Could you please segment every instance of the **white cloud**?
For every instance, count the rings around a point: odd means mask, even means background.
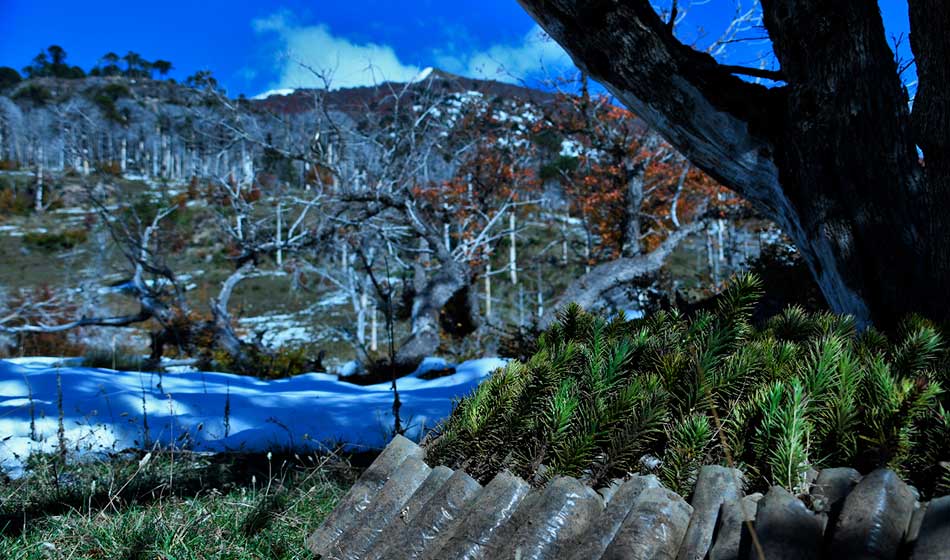
[[[455,70],[471,77],[493,79],[501,81],[515,81],[533,76],[543,72],[555,75],[574,68],[573,63],[568,54],[536,24],[517,44],[495,45],[485,50],[471,54],[463,64],[458,60],[460,67]]]
[[[392,46],[375,43],[356,43],[343,37],[335,36],[327,25],[300,25],[288,11],[281,11],[252,22],[255,31],[260,35],[273,34],[281,46],[276,62],[279,66],[279,78],[269,86],[274,89],[284,89],[308,87],[323,87],[323,82],[313,71],[332,73],[331,87],[338,88],[378,84],[386,81],[407,82],[418,76],[421,70],[419,66],[402,63]],[[433,49],[429,63],[445,70],[470,77],[510,82],[538,77],[542,74],[556,76],[575,68],[567,53],[537,25],[519,40],[510,44],[497,44],[476,52],[464,53]]]
[[[280,75],[273,88],[323,87],[323,81],[311,70],[332,75],[331,88],[339,88],[369,85],[390,81],[408,81],[420,73],[420,67],[402,64],[391,46],[372,43],[359,44],[342,37],[334,36],[326,25],[303,26],[296,23],[288,12],[279,12],[252,22],[255,31],[260,34],[274,33],[284,47],[277,60],[280,65]]]

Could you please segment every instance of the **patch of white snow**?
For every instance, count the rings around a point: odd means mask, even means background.
[[[252,99],[259,100],[263,100],[268,98],[272,96],[285,96],[293,94],[296,90],[292,88],[280,88],[266,91],[257,95],[253,96]]]
[[[230,374],[203,372],[157,374],[77,367],[56,358],[24,358],[0,362],[0,468],[17,477],[31,453],[57,450],[60,414],[67,446],[80,457],[156,445],[214,452],[239,450],[256,452],[289,447],[303,451],[316,450],[330,442],[342,442],[352,449],[380,448],[390,439],[393,422],[390,383],[362,387],[339,381],[335,375],[314,373],[271,381]],[[420,372],[447,365],[443,360],[427,359],[416,373],[398,380],[403,423],[408,423],[407,436],[417,439],[450,413],[455,399],[469,394],[489,373],[505,365],[504,359],[486,358],[458,364],[455,374],[432,380],[419,379]]]

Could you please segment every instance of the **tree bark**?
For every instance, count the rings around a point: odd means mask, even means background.
[[[35,212],[42,213],[44,209],[44,184],[43,177],[44,173],[43,158],[43,149],[41,145],[39,149],[39,154],[37,168],[37,181],[34,204],[34,208]]]
[[[509,264],[510,280],[512,285],[518,285],[517,266],[517,241],[516,218],[515,213],[512,211],[509,215]]]
[[[411,314],[411,333],[400,345],[395,357],[396,366],[401,370],[410,372],[416,368],[424,358],[434,355],[439,347],[443,308],[463,290],[466,296],[461,303],[463,317],[449,319],[463,321],[475,326],[479,324],[477,295],[471,288],[466,267],[452,260],[442,264],[436,273],[430,276],[414,298]]]
[[[672,251],[689,235],[702,229],[706,224],[701,221],[696,221],[681,229],[674,232],[657,248],[651,252],[632,257],[624,257],[600,264],[587,273],[570,284],[555,304],[550,306],[539,322],[540,328],[546,328],[552,324],[556,318],[556,313],[564,304],[575,303],[586,309],[594,309],[602,300],[605,293],[614,288],[658,271]]]
[[[933,276],[933,286],[943,289],[943,301],[935,302],[945,313],[950,306],[950,221],[946,211],[950,206],[950,95],[947,88],[950,83],[950,34],[947,30],[950,20],[950,4],[942,0],[909,0],[909,9],[911,31],[910,41],[917,66],[918,86],[911,119],[916,142],[924,156],[927,187],[922,196],[922,204],[929,210],[931,221],[925,225],[923,235],[930,246],[923,251],[929,261],[925,265]]]
[[[939,0],[910,0],[913,46],[919,66],[920,84],[913,122],[876,2],[864,0],[762,0],[764,21],[787,84],[769,88],[739,80],[710,56],[680,43],[646,0],[518,0],[544,29],[570,53],[575,62],[663,135],[695,165],[746,198],[790,236],[803,255],[833,311],[855,315],[859,323],[890,327],[911,311],[942,321],[950,312],[950,218],[945,217],[948,200],[950,110],[946,88],[948,68],[947,5]],[[925,154],[926,171],[918,159],[917,144]]]
[[[641,253],[641,226],[640,213],[644,198],[644,184],[645,164],[641,163],[628,166],[625,170],[627,188],[625,192],[625,205],[624,226],[622,242],[622,256],[628,258],[635,257]]]

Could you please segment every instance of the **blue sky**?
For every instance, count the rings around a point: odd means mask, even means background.
[[[317,78],[300,64],[323,70],[333,69],[333,86],[360,85],[383,79],[407,79],[429,65],[469,76],[530,80],[571,70],[570,60],[555,44],[544,36],[515,0],[194,0],[167,0],[160,2],[117,0],[0,0],[0,64],[22,69],[41,48],[57,43],[68,51],[68,61],[88,69],[106,52],[136,51],[147,59],[167,59],[175,65],[174,77],[181,79],[199,69],[210,69],[231,94],[253,95],[269,89],[313,85]],[[751,0],[696,0],[678,28],[683,39],[705,46],[723,32],[733,15],[749,7]],[[766,43],[747,40],[720,55],[733,64],[772,63]],[[896,36],[907,31],[905,0],[880,1],[889,34]],[[763,35],[755,28],[740,32],[747,38]],[[905,48],[900,55],[910,58]]]

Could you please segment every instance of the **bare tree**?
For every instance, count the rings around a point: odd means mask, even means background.
[[[684,227],[673,232],[655,250],[629,257],[622,257],[602,263],[592,268],[589,272],[572,282],[556,301],[548,305],[547,309],[541,316],[539,324],[542,328],[549,326],[556,318],[556,312],[566,304],[575,303],[586,309],[595,309],[599,307],[605,294],[609,291],[657,273],[665,263],[667,258],[682,240],[706,227],[705,220],[696,220]]]
[[[711,55],[683,44],[647,0],[598,2],[596,8],[576,0],[518,0],[544,29],[569,52],[577,64],[660,132],[695,165],[746,198],[790,235],[806,260],[833,310],[855,315],[861,324],[893,325],[906,313],[915,312],[940,320],[950,315],[950,226],[944,210],[950,201],[950,151],[950,96],[944,87],[948,71],[945,23],[950,17],[950,5],[932,0],[910,0],[911,44],[916,57],[919,85],[912,113],[876,2],[861,0],[831,3],[814,0],[762,0],[762,20],[781,68],[775,70],[720,65]],[[777,85],[768,87],[740,79],[738,74],[774,80]]]
[[[684,238],[696,216],[689,170],[679,173],[680,157],[631,116],[609,122],[596,116],[620,110],[607,99],[589,95],[531,100],[477,91],[472,81],[434,73],[427,80],[403,84],[385,83],[360,91],[356,101],[332,91],[330,77],[315,71],[323,87],[262,103],[229,98],[204,75],[189,88],[161,83],[183,103],[164,103],[133,85],[114,102],[123,122],[107,119],[108,103],[93,103],[94,95],[78,95],[27,110],[0,97],[0,129],[7,152],[19,150],[30,167],[66,171],[71,167],[108,182],[110,173],[144,181],[151,195],[163,194],[160,213],[100,215],[125,256],[130,279],[121,289],[143,308],[139,315],[111,317],[105,307],[74,320],[27,321],[23,313],[4,322],[5,329],[27,332],[130,321],[155,325],[151,355],[156,360],[171,347],[191,356],[224,355],[235,369],[250,369],[257,356],[267,355],[262,333],[247,335],[237,325],[237,304],[249,282],[262,276],[282,276],[292,288],[324,297],[328,288],[343,296],[354,320],[343,326],[322,326],[352,344],[360,361],[369,364],[383,357],[402,372],[414,369],[423,358],[445,349],[439,345],[451,337],[451,346],[490,343],[493,329],[509,321],[526,322],[528,315],[549,316],[564,299],[545,302],[564,286],[563,277],[551,284],[542,257],[561,248],[563,265],[575,265],[569,255],[583,229],[583,264],[591,273],[570,286],[566,297],[596,303],[603,293],[640,274],[653,273],[677,240]],[[582,171],[591,176],[599,166],[622,207],[606,221],[595,212],[567,214],[553,178],[545,184],[538,171],[561,151],[561,140],[583,146]],[[200,211],[203,233],[213,232],[213,250],[227,255],[224,279],[199,301],[187,289],[166,234],[185,205]],[[558,131],[555,151],[543,154],[535,135],[561,104],[582,104],[575,123]],[[659,185],[651,169],[661,164],[678,170]],[[563,222],[562,237],[545,239],[554,218]],[[582,184],[582,174],[560,173],[563,185]],[[378,341],[377,314],[383,316],[389,341]],[[613,224],[620,234],[608,239],[598,221]],[[656,255],[649,251],[669,236]],[[92,80],[87,93],[98,93]]]
[[[242,338],[236,331],[229,306],[232,295],[239,284],[247,280],[264,276],[285,275],[283,269],[264,266],[279,250],[285,254],[312,253],[326,240],[330,230],[320,219],[322,215],[314,211],[322,203],[319,193],[308,200],[294,200],[288,212],[294,218],[281,237],[270,226],[270,217],[260,218],[253,200],[235,183],[221,181],[218,193],[219,205],[216,210],[218,233],[229,242],[234,267],[214,297],[207,299],[207,313],[198,312],[186,296],[186,286],[169,262],[170,250],[164,228],[179,207],[175,205],[157,208],[151,216],[144,216],[133,210],[109,208],[90,188],[90,199],[128,264],[130,274],[124,282],[113,288],[138,302],[138,313],[115,316],[102,313],[65,322],[27,322],[27,318],[53,316],[52,310],[61,305],[61,295],[42,301],[30,301],[6,312],[0,319],[0,332],[10,334],[61,332],[82,327],[121,327],[153,321],[159,327],[152,332],[151,362],[157,365],[169,345],[176,348],[180,354],[206,361],[218,351],[227,356],[230,368],[241,373],[254,373],[260,357],[270,355],[259,341]]]

